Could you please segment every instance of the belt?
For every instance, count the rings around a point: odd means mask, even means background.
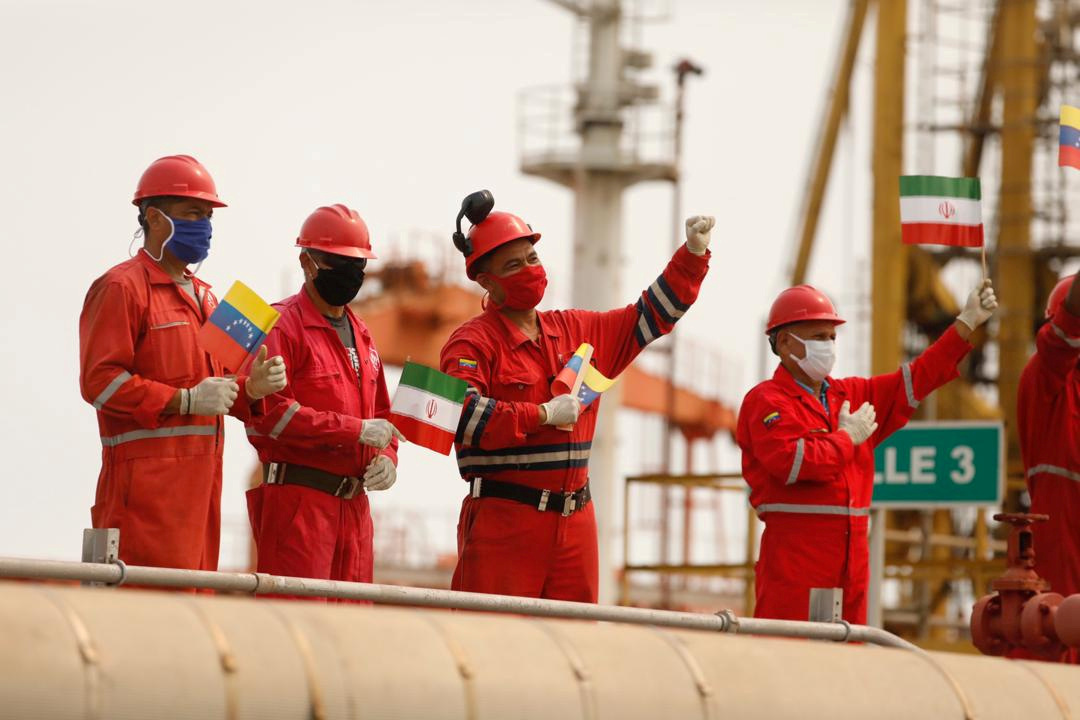
[[[263,481],[269,485],[297,485],[321,491],[349,501],[364,491],[359,477],[345,477],[302,465],[279,463],[270,463],[264,466]]]
[[[591,500],[591,491],[588,482],[581,490],[570,493],[553,492],[546,489],[542,490],[522,485],[475,477],[470,480],[472,497],[493,497],[510,500],[535,507],[539,511],[560,512],[565,518],[583,509]]]

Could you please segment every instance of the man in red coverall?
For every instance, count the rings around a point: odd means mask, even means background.
[[[81,393],[96,409],[102,444],[102,466],[91,516],[94,528],[120,528],[119,557],[128,564],[215,571],[218,562],[223,438],[221,416],[228,412],[244,420],[252,415],[252,403],[286,385],[285,368],[280,358],[266,359],[265,350],[253,362],[249,378],[225,379],[222,367],[198,346],[197,332],[218,303],[206,284],[188,270],[188,264],[201,263],[209,254],[213,208],[224,206],[206,169],[192,157],[181,155],[159,158],[142,174],[134,198],[144,241],[141,250],[94,281],[86,297],[80,320]]]
[[[1064,595],[1080,593],[1080,435],[1080,273],[1060,281],[1051,293],[1046,311],[1047,322],[1040,328],[1036,339],[1037,351],[1029,361],[1022,374],[1018,392],[1017,418],[1020,443],[1031,501],[1031,512],[1049,514],[1049,521],[1032,525],[1038,573],[1050,582],[1052,591]],[[1073,662],[1078,653],[1072,652]]]
[[[597,399],[582,412],[576,397],[550,394],[552,380],[583,341],[594,345],[593,361],[600,372],[612,379],[621,373],[648,344],[669,331],[695,300],[708,268],[711,216],[687,219],[687,240],[654,283],[632,305],[606,312],[536,310],[546,287],[546,274],[534,247],[540,236],[516,215],[496,211],[483,218],[469,216],[475,223],[466,239],[458,230],[454,241],[466,256],[466,273],[488,292],[485,311],[454,331],[441,352],[441,370],[469,383],[455,445],[460,474],[470,485],[470,493],[463,501],[458,530],[459,557],[451,586],[457,590],[590,602],[597,602],[598,580],[597,528],[588,483],[588,458],[600,403]],[[556,426],[573,426],[569,433]]]
[[[737,439],[743,454],[743,474],[751,489],[750,502],[765,523],[756,571],[756,617],[807,620],[811,587],[843,588],[843,619],[860,625],[866,621],[868,570],[868,518],[873,486],[875,445],[906,424],[923,398],[958,375],[956,366],[972,347],[967,341],[971,333],[989,319],[997,303],[988,280],[971,293],[955,324],[914,360],[893,373],[870,378],[829,378],[835,359],[836,326],[843,323],[827,296],[807,284],[783,290],[771,307],[767,329],[771,348],[781,359],[772,379],[755,386],[745,397],[739,413]]]
[[[366,491],[386,490],[396,481],[397,439],[402,436],[387,419],[389,402],[382,363],[365,323],[347,306],[361,288],[367,261],[374,258],[367,227],[357,212],[341,204],[316,209],[303,224],[296,245],[302,248],[299,258],[306,280],[298,293],[274,305],[282,315],[266,340],[271,352],[282,354],[292,377],[289,386],[265,399],[265,413],[248,422],[248,436],[264,465],[264,483],[248,492],[249,515],[258,552],[258,571],[272,574],[370,583],[373,569],[373,527]]]

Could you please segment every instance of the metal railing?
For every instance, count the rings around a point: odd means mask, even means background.
[[[10,558],[0,558],[0,578],[39,580],[79,581],[115,587],[126,584],[173,589],[196,589],[257,595],[269,594],[367,601],[380,604],[478,611],[543,617],[615,622],[694,630],[872,644],[921,652],[917,647],[890,633],[876,628],[842,622],[830,623],[744,618],[727,609],[714,614],[681,612],[420,588],[278,576],[261,573],[237,573],[129,566],[121,562],[97,563]]]
[[[743,612],[751,613],[754,603],[754,569],[758,520],[755,511],[747,503],[747,525],[744,560],[740,563],[670,563],[664,558],[657,564],[631,563],[631,492],[634,487],[644,485],[654,485],[662,488],[681,487],[687,492],[700,488],[729,493],[734,492],[745,496],[748,490],[741,473],[719,473],[718,474],[686,475],[650,474],[627,477],[624,488],[623,507],[623,553],[624,563],[621,583],[620,602],[626,602],[629,596],[630,582],[629,576],[634,573],[643,574],[649,573],[661,576],[688,576],[692,575],[734,578],[743,580]],[[689,547],[683,546],[682,556],[687,558]]]

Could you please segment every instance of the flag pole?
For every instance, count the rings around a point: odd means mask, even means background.
[[[981,254],[982,274],[984,282],[988,277],[988,272],[986,252],[985,238],[981,247]]]

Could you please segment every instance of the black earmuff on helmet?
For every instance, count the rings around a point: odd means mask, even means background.
[[[456,218],[456,231],[451,235],[455,246],[466,258],[473,253],[472,242],[461,232],[461,221],[464,216],[475,226],[487,218],[494,206],[493,194],[488,190],[481,190],[469,194],[463,199],[460,210]]]

